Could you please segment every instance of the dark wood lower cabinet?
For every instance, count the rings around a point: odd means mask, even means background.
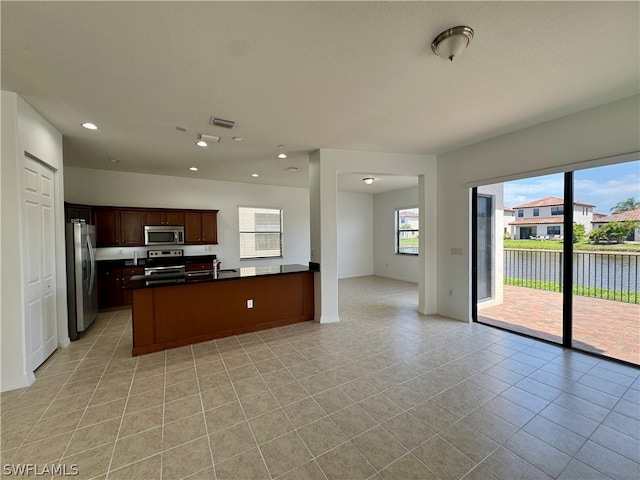
[[[98,285],[98,303],[100,309],[104,309],[118,307],[125,305],[131,305],[133,301],[133,297],[132,290],[122,289],[129,281],[133,275],[140,275],[144,274],[144,267],[122,267],[110,265],[104,262],[98,262],[98,275],[97,279]]]
[[[97,278],[98,290],[98,300],[99,308],[102,309],[110,308],[123,305],[122,274],[122,269],[118,267],[116,268],[106,265],[102,265],[102,262],[98,262],[98,274]]]
[[[240,334],[310,320],[314,318],[314,272],[304,272],[284,275],[271,275],[173,286],[133,289],[133,356],[227,336]],[[252,300],[254,307],[248,308],[248,300]]]

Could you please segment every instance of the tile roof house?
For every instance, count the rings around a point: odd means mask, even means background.
[[[617,222],[634,221],[640,222],[640,207],[632,210],[617,212],[607,216],[601,216],[597,217],[592,220],[592,229],[594,230],[601,227],[607,223],[617,221]],[[636,228],[627,238],[627,241],[636,241],[640,240],[640,228]]]
[[[525,203],[514,207],[516,214],[516,219],[510,223],[512,239],[547,238],[561,239],[564,235],[564,199],[557,197],[551,196]],[[585,226],[585,231],[590,233],[592,226],[594,205],[579,201],[575,201],[573,210],[574,222]]]

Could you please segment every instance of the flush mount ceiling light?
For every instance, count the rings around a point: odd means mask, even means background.
[[[238,142],[244,141],[243,140],[243,138],[241,137],[235,136],[231,138],[235,141]]]
[[[184,132],[188,131],[189,130],[185,127],[181,126],[176,126],[175,129],[179,131]]]
[[[112,163],[120,163],[120,160],[113,158],[108,158],[108,161]]]
[[[365,184],[370,185],[374,182],[374,178],[370,177],[366,177],[368,178],[364,178],[363,181]]]
[[[285,171],[288,172],[292,173],[298,171],[298,168],[294,166],[292,166],[285,168]]]
[[[431,46],[434,53],[444,59],[448,59],[452,62],[454,58],[459,56],[469,44],[474,36],[474,32],[470,27],[464,26],[456,26],[441,33],[434,39]]]
[[[252,173],[251,176],[255,178],[259,177],[259,174],[255,173]]]
[[[198,171],[198,168],[196,167],[190,167],[189,170],[192,171]]]
[[[82,128],[83,127],[90,130],[97,130],[98,128],[98,126],[90,122],[86,122],[82,124]]]
[[[209,145],[204,140],[200,140],[196,142],[196,145],[200,147],[206,147]]]
[[[278,158],[283,159],[287,158],[287,155],[284,153],[280,153],[279,155],[278,153]]]

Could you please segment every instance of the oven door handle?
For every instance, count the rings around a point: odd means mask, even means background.
[[[167,266],[153,267],[149,267],[145,269],[145,276],[151,276],[157,274],[165,273],[169,271],[174,271],[177,273],[182,273],[185,269],[185,265],[178,265],[176,266]]]

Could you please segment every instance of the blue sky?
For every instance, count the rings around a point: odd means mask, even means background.
[[[596,205],[595,211],[608,214],[613,205],[630,197],[640,200],[640,161],[574,171],[574,200]],[[560,173],[514,181],[504,183],[504,205],[511,207],[549,196],[553,196],[563,198],[563,174]]]

